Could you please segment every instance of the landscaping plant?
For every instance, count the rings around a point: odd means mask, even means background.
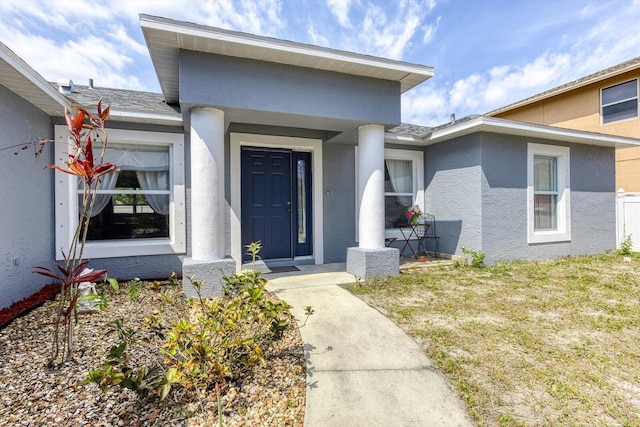
[[[623,240],[620,245],[620,247],[618,251],[620,255],[627,256],[631,255],[633,247],[633,243],[631,239],[631,235],[627,235]]]
[[[96,383],[106,392],[112,385],[132,389],[142,397],[153,394],[163,399],[172,391],[191,391],[202,401],[203,393],[214,390],[220,400],[221,388],[230,378],[238,375],[240,370],[265,363],[263,352],[294,325],[289,305],[268,294],[265,290],[266,281],[254,270],[240,272],[225,278],[224,296],[213,299],[204,298],[201,293],[204,280],[197,281],[194,277],[187,277],[196,290],[197,297],[184,301],[169,301],[173,304],[184,304],[184,317],[175,322],[170,328],[164,324],[159,312],[146,318],[146,324],[144,330],[131,330],[118,319],[113,325],[119,336],[120,343],[112,347],[103,366],[90,371],[87,381]],[[152,366],[131,366],[137,351],[157,351],[156,363]],[[259,243],[249,247],[256,257],[260,247]]]
[[[472,267],[479,268],[484,267],[484,262],[486,255],[482,250],[473,250],[463,247],[461,249],[464,254],[470,256],[471,260],[470,264]]]
[[[78,177],[82,184],[82,197],[78,222],[67,253],[63,252],[64,264],[56,264],[56,271],[42,266],[35,267],[36,273],[59,280],[60,286],[57,315],[54,320],[54,332],[51,357],[48,364],[51,368],[57,363],[60,352],[60,344],[65,345],[61,361],[68,361],[72,356],[74,345],[74,328],[77,318],[77,307],[79,296],[78,283],[96,281],[105,274],[107,270],[94,270],[88,268],[89,261],[82,259],[90,220],[97,192],[97,186],[102,176],[116,170],[116,164],[103,162],[108,140],[104,124],[109,115],[109,106],[102,110],[101,99],[97,106],[97,114],[93,114],[82,108],[77,108],[76,115],[65,109],[66,124],[69,132],[69,149],[68,160],[64,162],[66,166],[51,165],[47,167]],[[94,143],[101,143],[102,147],[98,162],[94,156],[93,147]]]

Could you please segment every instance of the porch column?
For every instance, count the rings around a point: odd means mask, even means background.
[[[218,109],[199,107],[191,111],[190,153],[191,201],[191,256],[183,261],[183,288],[186,296],[195,296],[195,289],[186,277],[194,276],[197,281],[206,280],[202,290],[205,297],[214,297],[222,294],[222,277],[235,273],[235,262],[230,258],[225,258],[225,182],[224,145],[224,112]]]
[[[379,125],[366,125],[358,128],[358,177],[360,198],[358,223],[359,227],[359,248],[368,249],[377,249],[384,248],[385,229],[384,180],[384,128]]]
[[[224,222],[224,205],[225,201],[224,180],[224,111],[212,108],[194,108],[191,113],[191,205],[192,237],[192,257],[196,260],[219,259],[224,258],[225,243]]]
[[[377,277],[385,277],[399,274],[399,250],[385,247],[384,161],[384,126],[372,124],[358,127],[358,188],[359,206],[358,229],[358,247],[348,248],[347,259],[347,272],[364,280],[368,280]]]

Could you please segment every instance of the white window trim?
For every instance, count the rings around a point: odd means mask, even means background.
[[[83,258],[90,259],[167,254],[186,254],[186,212],[184,174],[184,135],[175,133],[153,132],[112,129],[108,129],[109,143],[119,144],[165,146],[169,147],[170,163],[170,185],[172,189],[169,210],[169,238],[129,239],[87,242],[84,251]],[[77,201],[77,180],[75,176],[56,171],[55,180],[56,260],[62,260],[62,251],[68,253],[79,215]],[[68,130],[66,126],[55,125],[55,154],[56,164],[63,165],[68,158]]]
[[[530,244],[571,241],[570,172],[570,147],[530,143],[528,145],[527,164],[527,180],[528,242]],[[534,156],[542,156],[555,157],[557,160],[557,189],[558,193],[557,208],[557,230],[535,230],[534,207]]]
[[[414,183],[413,206],[418,205],[421,210],[425,213],[424,194],[424,151],[385,148],[384,153],[384,159],[399,160],[407,160],[412,162],[413,182]],[[359,203],[360,199],[358,181],[358,145],[355,148],[355,193],[357,197],[355,199],[356,206],[355,207],[355,241],[358,242],[359,230],[358,220],[359,216]],[[389,238],[404,239],[404,237],[399,229],[395,228],[385,229],[385,238]]]
[[[613,105],[631,100],[636,99],[636,103],[640,102],[640,88],[638,85],[638,80],[639,79],[635,78],[604,87],[600,89],[600,118],[601,126],[604,126],[616,123],[618,123],[630,120],[634,120],[638,118],[638,114],[640,114],[640,105],[637,106],[636,110],[637,112],[635,116],[623,119],[611,121],[606,123],[604,121],[604,107]],[[603,91],[610,88],[623,84],[628,83],[635,80],[636,84],[636,96],[618,101],[614,103],[610,103],[605,105],[603,103]]]

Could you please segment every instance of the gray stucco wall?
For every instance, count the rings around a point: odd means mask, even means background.
[[[347,248],[357,246],[355,240],[356,236],[355,195],[355,150],[353,145],[325,143],[323,147],[324,211],[324,241],[325,263],[345,262],[347,254]]]
[[[441,252],[461,255],[461,246],[474,250],[483,249],[487,263],[518,259],[548,259],[561,256],[598,253],[615,247],[615,206],[614,201],[615,165],[614,150],[610,148],[566,143],[498,134],[479,133],[427,147],[425,151],[426,193],[427,211],[436,215]],[[527,143],[570,146],[571,190],[571,242],[532,244],[527,243]]]
[[[614,149],[589,145],[561,143],[553,141],[492,134],[482,134],[482,155],[483,178],[482,185],[482,225],[483,249],[487,256],[487,262],[516,259],[547,259],[569,255],[592,254],[615,248],[615,156]],[[571,242],[533,244],[527,244],[527,143],[550,144],[570,147],[571,229]]]
[[[477,133],[448,142],[427,146],[425,150],[425,211],[436,216],[436,233],[440,236],[439,249],[440,253],[455,254],[460,254],[460,248],[464,246],[470,249],[478,249],[482,247],[482,238],[481,169],[481,138]],[[430,242],[428,249],[433,249]]]
[[[191,106],[204,105],[224,108],[228,121],[325,130],[343,130],[356,124],[376,123],[387,124],[400,124],[400,83],[388,81],[259,61],[182,50],[180,54],[180,101],[185,114]]]
[[[8,306],[38,291],[51,280],[32,273],[32,267],[37,266],[53,267],[53,253],[54,249],[53,234],[54,227],[53,198],[53,171],[42,169],[53,162],[53,144],[47,144],[39,157],[34,159],[34,150],[30,148],[14,155],[18,148],[8,148],[15,145],[26,143],[37,138],[53,139],[53,131],[49,116],[4,87],[0,85],[0,168],[2,175],[0,190],[0,217],[2,221],[0,228],[0,309]]]
[[[184,255],[178,254],[174,255],[133,256],[129,257],[107,258],[100,259],[96,258],[91,259],[90,268],[107,269],[107,273],[110,277],[114,277],[121,281],[126,280],[130,280],[137,277],[143,279],[165,279],[169,277],[172,272],[180,273],[182,269],[182,259]]]

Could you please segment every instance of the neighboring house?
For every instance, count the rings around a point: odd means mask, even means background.
[[[68,245],[77,220],[77,189],[74,177],[42,170],[44,165],[66,159],[63,108],[79,104],[92,108],[100,97],[112,106],[107,160],[117,162],[119,173],[103,180],[85,255],[93,267],[109,269],[109,274],[122,279],[167,277],[173,270],[206,279],[212,293],[220,292],[220,275],[233,273],[247,261],[243,246],[258,239],[263,242],[262,258],[269,263],[284,265],[346,262],[348,271],[365,279],[398,273],[398,249],[385,247],[385,238],[401,235],[396,227],[407,208],[416,205],[436,216],[441,254],[460,254],[462,246],[486,252],[488,263],[504,259],[542,259],[565,255],[595,253],[615,247],[614,186],[614,148],[638,144],[635,139],[551,127],[480,116],[467,118],[435,129],[400,123],[400,95],[433,76],[433,69],[429,67],[143,15],[141,26],[163,91],[159,94],[73,85],[62,81],[60,91],[0,44],[0,149],[40,137],[56,139],[36,161],[25,152],[15,157],[10,150],[1,150],[0,214],[3,220],[0,248],[4,281],[0,282],[0,308],[38,290],[45,282],[30,272],[33,265],[51,266]]]
[[[487,114],[489,116],[559,127],[636,138],[640,138],[639,94],[640,64],[640,56],[630,60],[493,111]],[[616,190],[621,188],[628,192],[640,192],[640,147],[633,147],[616,150]]]

